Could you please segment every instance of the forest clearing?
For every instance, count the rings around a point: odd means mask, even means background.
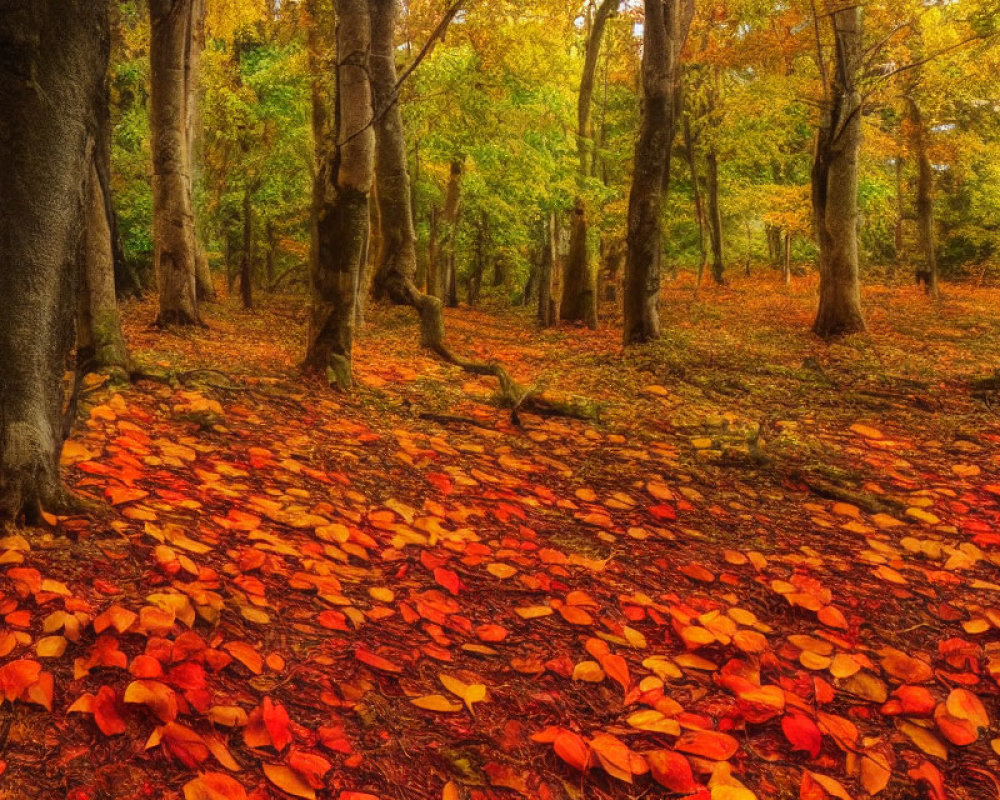
[[[601,800],[661,797],[694,800],[1000,800],[1000,81],[1000,5],[983,0],[0,0],[0,800]]]

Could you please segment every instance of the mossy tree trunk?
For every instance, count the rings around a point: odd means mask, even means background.
[[[864,331],[865,324],[861,308],[858,245],[858,163],[861,135],[861,93],[858,85],[859,73],[863,57],[862,36],[863,8],[859,5],[848,5],[828,0],[827,15],[834,35],[834,63],[829,77],[824,76],[824,96],[816,139],[811,178],[814,224],[819,246],[820,291],[819,306],[813,329],[816,334],[824,338]]]
[[[694,12],[694,0],[646,0],[643,31],[642,86],[643,99],[639,133],[635,149],[633,177],[629,195],[623,338],[625,345],[657,339],[660,334],[658,307],[662,253],[662,212],[663,198],[669,185],[671,149],[675,133],[682,51]]]
[[[331,143],[326,152],[326,163],[318,172],[312,212],[313,240],[310,270],[312,296],[305,367],[325,375],[331,384],[347,390],[352,384],[352,353],[356,296],[369,222],[369,201],[374,175],[374,143],[372,94],[369,81],[371,29],[367,0],[336,0],[338,58],[336,70],[337,88],[336,110]]]
[[[62,446],[63,375],[74,339],[74,317],[81,238],[93,186],[94,158],[109,50],[108,3],[104,0],[34,0],[30,3],[17,3],[0,14],[0,91],[4,106],[0,118],[0,298],[0,466],[0,519],[39,522],[42,508],[57,510],[66,498],[59,479],[59,458]]]

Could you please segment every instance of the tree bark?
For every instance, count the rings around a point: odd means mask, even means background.
[[[685,114],[683,120],[682,132],[684,144],[684,149],[690,173],[693,199],[699,242],[699,253],[700,257],[697,275],[697,285],[700,285],[701,281],[708,258],[707,253],[705,227],[705,217],[700,187],[700,180],[697,169],[694,137],[691,127],[689,115]]]
[[[458,306],[455,256],[455,245],[460,212],[460,198],[461,180],[464,169],[464,158],[457,158],[452,160],[439,233],[440,239],[439,251],[442,263],[437,268],[438,276],[441,283],[441,296],[451,308]]]
[[[724,276],[723,235],[721,211],[719,200],[718,157],[714,147],[710,147],[706,155],[706,178],[708,198],[708,211],[710,239],[713,259],[712,268],[713,278],[717,284],[725,283]]]
[[[939,297],[938,274],[935,245],[933,189],[934,183],[933,169],[927,150],[927,134],[926,125],[918,103],[912,92],[906,97],[911,146],[917,165],[916,200],[916,217],[923,272],[919,277],[923,278],[927,294],[936,299]]]
[[[63,375],[74,338],[73,319],[79,271],[75,268],[92,179],[95,144],[109,50],[108,3],[104,0],[34,0],[30,3],[4,3],[0,18],[0,96],[4,99],[0,120],[0,298],[0,446],[0,519],[38,523],[43,507],[58,511],[67,499],[59,478],[59,457],[62,445]]]
[[[198,82],[201,58],[205,45],[205,0],[192,0],[191,21],[191,34],[189,39],[185,73],[186,100],[188,109],[186,134],[188,143],[189,187],[193,205],[194,187],[198,184],[202,131],[200,94]],[[216,301],[216,295],[209,263],[200,234],[197,217],[194,218],[196,295],[199,301]]]
[[[151,67],[151,130],[153,161],[154,260],[159,286],[159,324],[195,324],[200,321],[196,293],[196,254],[193,212],[191,202],[190,153],[188,142],[188,59],[192,34],[193,0],[149,0],[151,27],[150,55]]]
[[[583,199],[578,197],[571,213],[570,242],[563,278],[563,290],[560,308],[560,318],[569,321],[582,321],[592,329],[596,329],[598,323],[597,310],[597,276],[590,256],[587,239],[587,223],[585,205]]]
[[[356,295],[368,224],[369,200],[374,174],[374,132],[371,124],[373,109],[368,74],[370,66],[371,29],[366,0],[337,0],[337,110],[333,134],[334,142],[327,155],[327,165],[318,172],[312,213],[313,241],[310,270],[312,299],[305,366],[326,376],[331,384],[347,390],[352,384],[352,352]]]
[[[248,186],[244,191],[242,210],[243,225],[242,230],[242,251],[240,273],[240,293],[243,307],[248,310],[253,308],[252,285],[252,194]]]
[[[543,229],[543,257],[541,263],[537,314],[540,327],[552,327],[558,322],[557,307],[554,289],[555,273],[558,268],[558,230],[556,213],[552,211],[545,222]]]
[[[588,246],[586,205],[582,196],[577,196],[572,213],[570,248],[566,264],[560,313],[561,319],[583,322],[595,330],[598,322],[598,304],[597,276]],[[621,0],[602,0],[594,13],[586,43],[584,64],[578,97],[578,125],[577,130],[580,190],[584,189],[584,182],[591,174],[593,162],[593,136],[591,113],[596,71],[602,42],[607,21],[617,8]]]
[[[658,338],[660,334],[658,308],[662,246],[661,214],[663,197],[669,185],[671,145],[674,139],[682,48],[687,36],[694,10],[694,0],[646,0],[643,38],[642,75],[643,103],[639,133],[635,149],[633,178],[629,197],[623,339],[625,344],[639,343]]]
[[[110,216],[96,163],[92,166],[80,253],[80,298],[77,334],[77,367],[88,371],[108,369],[128,370],[129,360],[122,331],[115,290],[114,261]]]
[[[811,181],[814,221],[819,247],[820,293],[818,313],[813,328],[815,333],[824,338],[864,331],[865,324],[861,308],[857,230],[858,220],[858,162],[861,133],[861,94],[857,84],[863,55],[862,40],[862,7],[855,5],[842,7],[828,0],[828,18],[833,29],[835,56],[832,74],[826,87],[816,139]]]

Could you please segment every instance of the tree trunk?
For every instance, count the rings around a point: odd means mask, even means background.
[[[663,197],[669,184],[671,146],[674,138],[682,48],[689,29],[694,10],[694,0],[647,0],[643,37],[642,76],[643,102],[639,133],[635,149],[633,178],[629,197],[623,341],[627,344],[643,342],[658,338],[660,334],[658,308],[662,251],[661,213]]]
[[[714,147],[710,147],[706,156],[706,171],[708,198],[709,229],[713,260],[712,266],[713,278],[717,284],[725,284],[724,275],[723,236],[721,212],[719,200],[718,157]]]
[[[188,59],[192,30],[193,0],[150,0],[151,37],[150,46],[151,76],[151,128],[153,163],[154,262],[158,278],[160,298],[159,324],[194,324],[200,322],[196,294],[196,260],[193,210],[191,204],[189,150],[187,141],[188,123],[188,89],[187,85]]]
[[[811,179],[814,220],[819,246],[820,294],[818,311],[813,330],[819,336],[828,337],[865,331],[865,324],[861,308],[857,230],[858,222],[858,161],[861,133],[861,94],[857,84],[862,57],[862,6],[850,6],[828,12],[835,39],[835,63],[825,93],[816,140]]]
[[[121,326],[115,290],[112,236],[105,196],[96,163],[91,168],[91,173],[80,253],[81,278],[80,299],[77,334],[77,353],[78,369],[93,370],[115,369],[128,370],[129,361]]]
[[[188,54],[185,60],[185,88],[187,107],[187,123],[186,130],[188,150],[189,178],[189,191],[193,203],[194,187],[198,184],[202,133],[200,94],[198,80],[201,59],[205,44],[205,0],[192,0],[191,21],[191,33],[188,44]],[[194,225],[196,294],[199,301],[216,301],[216,294],[207,257],[195,217]]]
[[[240,293],[243,307],[248,310],[253,308],[252,289],[252,201],[252,193],[248,186],[244,191],[242,214],[243,223],[242,232],[242,252],[240,272]]]
[[[427,270],[426,293],[432,296],[440,298],[443,294],[439,258],[439,210],[435,207],[430,208],[427,250]]]
[[[572,214],[570,249],[565,271],[560,316],[564,320],[585,322],[590,328],[597,328],[597,308],[598,304],[597,277],[588,247],[586,205],[582,196],[577,196]],[[602,0],[594,15],[586,44],[584,65],[578,98],[578,125],[577,129],[580,189],[584,188],[585,179],[590,176],[593,162],[593,134],[591,122],[591,110],[597,64],[607,20],[618,7],[620,0]]]
[[[901,266],[904,252],[904,219],[903,186],[903,159],[901,154],[897,154],[895,161],[895,188],[896,192],[895,203],[896,217],[894,227],[894,257],[889,266],[888,280],[890,285],[894,284],[897,268]]]
[[[690,173],[695,216],[698,232],[700,258],[698,267],[696,284],[700,286],[701,281],[708,258],[706,245],[705,222],[705,217],[700,187],[695,150],[695,144],[689,116],[685,113],[682,128],[685,153]]]
[[[554,290],[555,272],[558,267],[558,240],[557,217],[553,210],[545,222],[543,229],[543,254],[540,272],[538,303],[538,320],[541,327],[553,327],[557,322],[557,306],[555,300]]]
[[[933,192],[934,179],[932,166],[927,150],[927,135],[926,126],[920,108],[912,93],[907,97],[908,117],[911,146],[917,165],[916,204],[916,216],[923,271],[918,277],[923,279],[927,294],[936,299],[939,298],[938,275],[935,246]]]
[[[437,268],[442,285],[442,296],[450,307],[458,307],[455,248],[460,209],[460,191],[461,179],[464,168],[464,158],[453,160],[451,164],[444,209],[441,217],[440,242],[441,265]]]
[[[590,257],[587,239],[587,224],[585,207],[582,198],[578,198],[571,213],[570,244],[564,274],[563,292],[560,307],[560,318],[569,321],[582,321],[594,330],[597,326],[597,277]]]
[[[784,253],[783,270],[784,282],[786,286],[791,286],[791,236],[790,232],[786,230],[784,236]]]
[[[108,3],[104,0],[34,0],[30,3],[8,3],[0,16],[0,92],[4,106],[0,118],[0,298],[0,365],[0,519],[38,523],[43,506],[57,511],[67,500],[59,480],[59,460],[62,444],[63,375],[73,342],[73,318],[78,279],[76,264],[92,178],[92,166],[109,51]]]
[[[305,367],[326,375],[331,384],[347,390],[352,384],[352,352],[356,295],[368,224],[369,202],[374,170],[374,132],[371,125],[373,110],[368,74],[371,31],[366,0],[337,0],[337,110],[332,145],[327,155],[327,163],[316,178],[323,183],[315,189],[312,216],[314,234],[310,270],[312,297]]]
[[[116,292],[115,261],[123,256],[117,237],[115,214],[111,202],[110,182],[111,170],[111,131],[108,84],[105,80],[98,116],[98,124],[80,250],[80,300],[77,324],[77,370],[129,369],[129,359],[122,332]]]

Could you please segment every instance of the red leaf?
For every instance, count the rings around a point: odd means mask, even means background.
[[[275,749],[280,752],[293,741],[289,728],[290,719],[283,705],[273,703],[269,697],[264,697],[262,705],[262,715],[265,726]]]
[[[434,569],[434,576],[437,583],[448,590],[453,595],[458,595],[461,583],[458,575],[453,571],[442,567]]]
[[[781,723],[782,729],[793,750],[808,752],[811,759],[817,758],[821,749],[822,733],[813,721],[803,713],[793,712],[783,716]]]
[[[118,712],[115,693],[109,686],[101,686],[94,700],[94,720],[100,730],[107,736],[117,735],[125,732],[127,726]]]
[[[332,767],[331,763],[322,756],[292,749],[288,754],[288,765],[303,777],[306,782],[314,789],[320,789],[324,787],[323,778]]]
[[[694,793],[700,785],[694,780],[691,765],[687,758],[676,751],[664,749],[650,752],[645,754],[653,778],[663,786],[673,792],[684,794]]]
[[[386,672],[397,673],[402,673],[402,668],[383,658],[361,647],[356,647],[355,654],[356,659],[372,667]]]

